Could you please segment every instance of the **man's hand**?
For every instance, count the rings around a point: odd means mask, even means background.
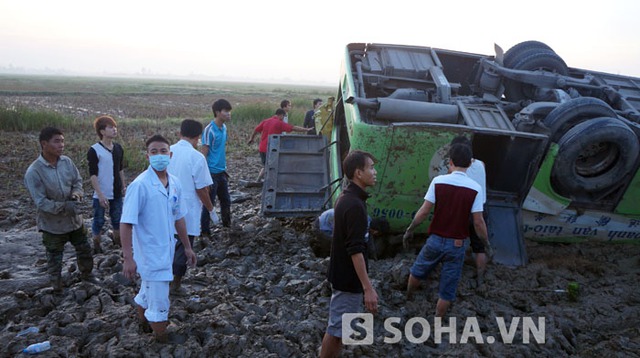
[[[210,218],[215,226],[220,224],[220,220],[218,216],[215,211],[215,209],[214,209],[209,212],[210,216]]]
[[[377,293],[373,287],[372,288],[364,290],[364,302],[366,309],[370,312],[374,314],[377,313],[378,309],[378,297]]]
[[[255,139],[252,138],[250,139],[249,140],[247,143],[249,145],[253,144],[253,140]]]
[[[195,267],[195,266],[197,262],[197,257],[193,250],[190,248],[185,248],[185,255],[187,258],[187,262],[186,262],[189,267]]]
[[[494,251],[491,245],[487,239],[484,243],[485,249],[485,254],[486,254],[489,261],[492,260],[492,259],[494,255]]]
[[[107,209],[109,204],[108,200],[104,195],[100,194],[98,197],[99,203],[102,208]]]
[[[126,259],[125,257],[123,267],[123,275],[128,279],[132,281],[134,280],[136,276],[137,266],[135,262],[132,258]]]
[[[407,229],[404,234],[403,237],[403,246],[405,249],[408,248],[409,244],[409,241],[413,239],[413,231],[408,229]]]

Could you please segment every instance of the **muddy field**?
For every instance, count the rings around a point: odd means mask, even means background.
[[[35,209],[22,184],[23,173],[38,153],[37,133],[1,132],[0,182],[0,356],[15,357],[28,344],[49,340],[53,348],[40,356],[55,357],[312,357],[317,355],[327,319],[330,290],[325,278],[329,258],[315,257],[310,247],[312,219],[271,219],[260,216],[260,189],[239,186],[239,179],[253,179],[260,167],[258,154],[233,150],[228,159],[234,196],[232,228],[216,228],[213,240],[198,239],[195,245],[199,264],[185,276],[186,296],[173,297],[170,315],[172,343],[161,345],[138,328],[132,301],[138,287],[121,276],[122,259],[106,234],[103,238],[104,253],[94,256],[94,272],[101,282],[97,285],[80,282],[71,245],[67,247],[63,272],[64,292],[57,296],[44,284],[45,256],[39,233],[35,229]],[[530,263],[524,267],[489,266],[487,291],[476,291],[472,264],[466,264],[457,300],[448,316],[455,319],[453,343],[446,334],[440,343],[434,342],[434,320],[437,282],[430,282],[408,302],[403,291],[409,268],[415,257],[415,250],[400,250],[395,257],[370,262],[370,273],[380,298],[380,311],[374,320],[374,344],[345,347],[344,356],[389,357],[393,356],[536,357],[640,357],[640,246],[598,243],[568,244],[542,244],[527,242]],[[121,96],[109,102],[112,108],[97,100],[35,93],[30,96],[0,96],[4,103],[26,103],[93,118],[98,112],[134,117],[126,110],[129,103],[138,103],[139,96]],[[171,110],[179,115],[181,109],[209,105],[210,96],[145,96],[144,105],[156,109],[163,103],[175,103]],[[421,319],[408,334],[404,330],[406,323],[414,317],[424,318],[432,330],[428,340],[421,339]],[[84,215],[86,228],[90,226],[90,185],[83,171],[85,182]],[[577,281],[580,289],[576,300],[560,291]],[[385,319],[399,317],[396,331],[384,327]],[[17,337],[17,333],[34,325],[40,332]],[[385,343],[394,333],[403,335],[397,344]],[[71,131],[67,135],[67,142],[81,136]],[[127,172],[129,181],[139,173]],[[535,323],[534,327],[523,325],[523,321]],[[159,128],[170,133],[174,128]]]

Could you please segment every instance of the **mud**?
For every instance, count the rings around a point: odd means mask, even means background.
[[[35,209],[22,184],[22,174],[37,154],[36,133],[5,133],[0,134],[3,157],[0,161],[0,290],[0,356],[15,357],[28,344],[49,340],[53,346],[43,357],[227,357],[316,357],[326,325],[330,289],[325,279],[329,259],[316,257],[308,244],[312,237],[311,219],[273,219],[260,216],[260,189],[239,187],[238,180],[255,178],[260,163],[258,155],[234,155],[229,158],[231,185],[241,199],[232,206],[234,222],[232,228],[217,228],[212,239],[197,239],[195,246],[199,263],[185,278],[186,296],[172,298],[170,317],[171,344],[158,344],[138,327],[132,302],[137,289],[136,284],[123,278],[120,252],[104,234],[102,246],[105,253],[94,256],[95,270],[99,285],[79,281],[73,248],[68,244],[63,271],[64,291],[56,296],[44,281],[45,257],[40,235],[35,228]],[[410,300],[405,298],[404,288],[409,268],[415,257],[415,250],[402,250],[394,257],[370,262],[371,277],[380,298],[380,311],[374,320],[374,344],[347,346],[344,356],[388,357],[392,356],[539,357],[634,357],[640,350],[640,246],[602,243],[563,244],[542,244],[526,242],[530,263],[524,267],[489,266],[486,290],[476,290],[472,261],[465,265],[457,300],[448,315],[456,320],[454,342],[445,334],[442,343],[435,342],[433,315],[437,296],[437,282],[430,282]],[[403,328],[411,317],[421,317],[431,326],[430,339],[420,343],[410,342]],[[400,323],[394,325],[403,336],[397,344],[384,343],[384,338],[393,336],[383,323],[390,317],[400,317]],[[90,189],[85,181],[84,215],[86,228],[90,226]],[[534,339],[534,331],[523,330],[525,318],[544,331],[540,340]],[[577,300],[558,290],[565,290],[572,281],[580,285]],[[16,337],[18,332],[31,326],[39,327],[39,332]],[[422,324],[413,324],[412,337],[420,338]],[[463,336],[472,337],[465,343],[461,342]]]

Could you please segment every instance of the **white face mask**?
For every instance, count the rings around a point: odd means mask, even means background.
[[[161,154],[157,154],[155,155],[149,156],[149,159],[151,167],[157,171],[164,171],[167,167],[169,164],[170,160],[170,156],[168,155]]]

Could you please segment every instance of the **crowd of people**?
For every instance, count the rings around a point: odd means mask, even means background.
[[[99,140],[87,152],[90,181],[94,192],[92,198],[93,218],[91,229],[93,243],[91,247],[79,208],[80,199],[84,196],[81,174],[71,159],[64,155],[64,134],[59,128],[45,127],[39,134],[41,154],[26,170],[24,182],[37,208],[37,229],[41,232],[47,259],[47,270],[53,290],[58,293],[63,290],[61,275],[64,247],[68,241],[74,246],[81,280],[98,283],[93,274],[93,255],[102,252],[101,243],[107,211],[113,230],[113,243],[122,249],[124,276],[131,280],[140,279],[140,288],[134,299],[141,327],[146,332],[152,332],[157,341],[166,343],[170,295],[184,294],[181,283],[188,266],[195,266],[197,259],[192,247],[197,236],[211,236],[211,223],[228,227],[232,224],[230,195],[226,161],[227,123],[231,118],[232,106],[226,99],[219,99],[212,104],[213,119],[205,126],[197,120],[184,119],[180,127],[180,139],[173,144],[160,134],[152,135],[145,143],[148,168],[127,185],[123,168],[124,148],[115,141],[118,133],[116,120],[108,115],[95,118],[94,127]],[[483,212],[486,195],[484,163],[472,158],[471,142],[463,136],[452,141],[449,152],[449,174],[436,177],[430,184],[423,203],[403,236],[405,246],[410,242],[417,227],[433,212],[427,239],[409,272],[407,286],[407,298],[441,264],[439,295],[435,315],[442,318],[455,298],[466,249],[470,241],[476,258],[478,282],[482,283],[490,249]],[[368,259],[373,237],[390,231],[387,220],[368,217],[366,201],[369,196],[366,190],[376,184],[375,157],[369,153],[352,149],[342,162],[346,185],[332,209],[324,213],[317,222],[318,233],[330,238],[330,260],[327,276],[332,288],[327,329],[322,341],[321,356],[337,356],[341,350],[343,314],[361,312],[363,307],[375,314],[378,308],[378,295],[368,276]],[[323,103],[316,98],[301,127],[288,123],[288,113],[292,106],[290,101],[284,100],[273,116],[260,122],[251,134],[249,145],[261,133],[259,151],[263,165],[266,161],[268,138],[272,135],[295,131],[315,135],[313,115]],[[215,210],[216,197],[220,207],[220,217]],[[257,178],[259,182],[264,176],[264,167]]]

